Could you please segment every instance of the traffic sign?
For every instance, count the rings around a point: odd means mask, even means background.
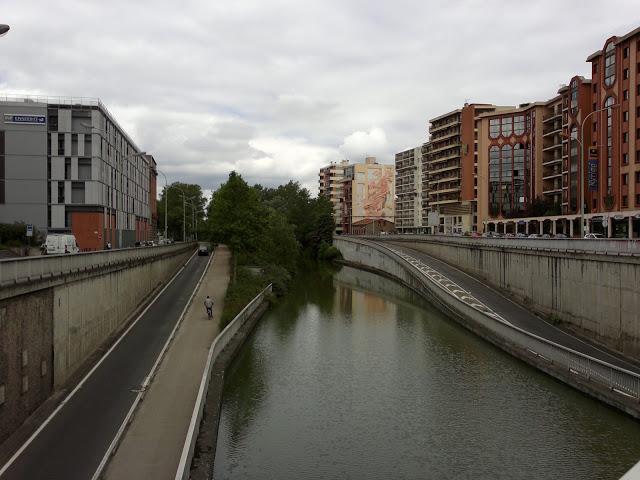
[[[26,229],[26,236],[28,237],[32,237],[33,235],[33,225],[31,224],[27,224]]]

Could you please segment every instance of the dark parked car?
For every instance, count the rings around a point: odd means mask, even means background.
[[[208,256],[209,254],[209,252],[208,247],[204,246],[200,246],[198,251],[198,255],[201,256]]]

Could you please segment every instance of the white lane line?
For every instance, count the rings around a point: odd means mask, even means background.
[[[16,460],[41,432],[53,419],[59,412],[73,397],[77,392],[97,369],[137,323],[162,294],[182,272],[187,264],[191,261],[197,252],[197,249],[178,271],[131,324],[85,376],[38,428],[14,454],[0,470],[0,477],[4,474]]]
[[[459,300],[468,305],[495,319],[507,324],[512,325],[511,323],[475,297],[468,291],[463,288],[444,275],[418,259],[402,251],[389,247],[385,247],[401,257],[428,278]]]
[[[215,254],[210,256],[201,276],[185,305],[176,323],[154,363],[149,373],[143,382],[141,387],[128,412],[111,442],[92,477],[91,480],[97,480],[102,476],[111,456],[114,454],[128,427],[132,420],[134,414],[146,391],[155,375],[160,364],[174,338],[177,331],[180,326],[185,315],[208,270],[212,260]]]

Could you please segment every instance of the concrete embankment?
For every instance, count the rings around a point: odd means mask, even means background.
[[[541,315],[562,322],[563,327],[630,358],[640,359],[640,252],[637,242],[620,242],[613,244],[611,252],[588,249],[599,247],[597,242],[569,240],[493,240],[447,237],[431,238],[427,236],[396,236],[376,239],[386,244],[394,243],[418,250],[452,265],[502,291]]]
[[[182,244],[155,248],[117,250],[76,255],[27,258],[0,262],[0,352],[0,384],[3,388],[3,400],[0,410],[0,442],[4,441],[41,405],[54,393],[73,384],[82,372],[87,370],[102,351],[145,303],[186,261],[194,251],[195,245]]]
[[[334,239],[334,244],[340,249],[346,262],[351,265],[378,273],[398,281],[422,295],[469,329],[506,351],[562,381],[635,417],[640,419],[640,375],[637,367],[624,360],[557,329],[531,314],[528,310],[515,304],[488,287],[460,272],[456,274],[450,266],[429,257],[398,248],[386,243],[375,243],[346,237]]]

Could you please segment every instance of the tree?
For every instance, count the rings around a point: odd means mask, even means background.
[[[183,213],[183,191],[186,196],[194,204],[199,236],[206,230],[204,225],[206,199],[203,195],[201,187],[196,184],[186,184],[178,182],[174,182],[163,189],[158,205],[158,231],[164,234],[165,208],[165,197],[168,191],[168,210],[167,214],[168,236],[175,239],[182,239],[183,235],[183,217],[186,221],[185,226],[187,237],[193,237],[194,232],[192,217],[194,209],[190,202],[186,202],[186,208]]]

